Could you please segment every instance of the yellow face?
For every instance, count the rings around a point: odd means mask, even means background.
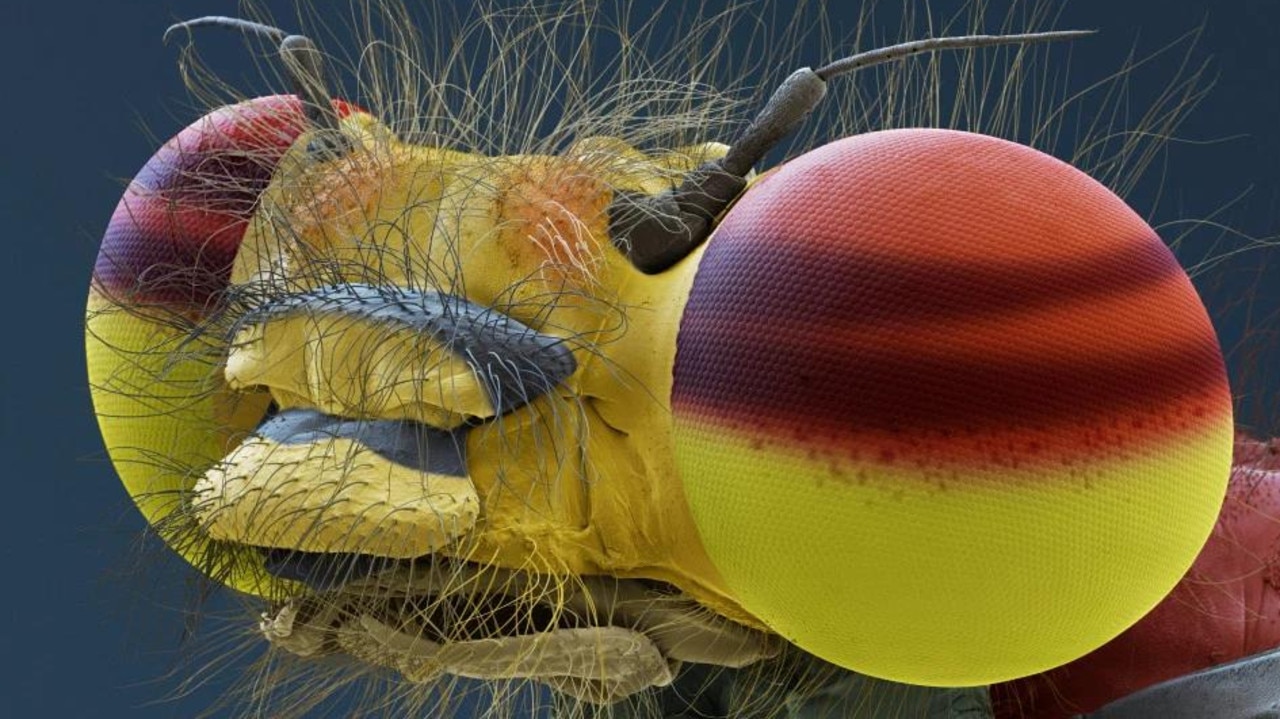
[[[401,142],[369,116],[356,112],[342,121],[349,148],[340,158],[317,157],[305,132],[286,150],[249,219],[230,268],[223,312],[203,329],[222,356],[183,356],[193,331],[98,284],[91,293],[87,341],[102,430],[126,484],[150,519],[186,558],[231,586],[274,601],[264,633],[279,646],[304,657],[333,642],[337,625],[341,642],[371,641],[378,651],[343,646],[347,652],[419,679],[441,672],[493,678],[531,677],[594,701],[613,700],[666,681],[682,659],[738,666],[775,654],[780,645],[761,623],[737,604],[702,549],[674,464],[670,397],[676,330],[698,255],[660,276],[640,273],[609,239],[607,206],[616,190],[656,194],[697,164],[724,154],[724,145],[706,144],[648,156],[610,138],[584,138],[560,155],[488,157]],[[180,375],[202,388],[161,414],[120,388],[173,382]],[[432,629],[421,607],[446,607],[461,597],[481,597],[471,619]],[[199,476],[175,478],[140,460],[148,452],[174,453]],[[538,626],[494,627],[492,617],[539,606],[552,617]],[[370,629],[370,601],[383,623]]]
[[[235,259],[229,291],[258,299],[258,315],[270,315],[276,299],[326,295],[302,310],[239,323],[230,346],[225,378],[232,391],[268,393],[282,416],[295,411],[437,431],[466,455],[466,476],[416,475],[420,469],[388,459],[361,443],[358,433],[294,443],[254,435],[208,472],[196,487],[196,509],[212,536],[239,543],[325,553],[354,553],[406,559],[433,553],[534,572],[641,576],[669,581],[731,615],[735,608],[701,552],[680,493],[670,449],[669,387],[679,313],[695,257],[680,271],[652,277],[635,270],[609,240],[606,211],[615,189],[654,193],[722,148],[708,144],[652,159],[613,140],[589,137],[558,156],[485,157],[401,143],[366,115],[356,114],[344,123],[354,149],[338,160],[315,160],[304,135],[285,156]],[[369,310],[370,303],[420,304],[424,299],[465,315],[468,306],[488,313],[476,323],[516,320],[524,332],[541,334],[572,363],[536,392],[531,382],[494,390],[472,357],[488,348],[455,341],[466,326],[426,331],[411,316],[398,323]],[[358,297],[361,288],[387,297]]]

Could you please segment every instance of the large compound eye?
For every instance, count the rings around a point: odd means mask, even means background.
[[[282,155],[307,127],[294,96],[271,96],[217,109],[181,131],[157,151],[132,180],[107,226],[94,271],[95,290],[118,298],[125,294],[134,303],[153,303],[200,312],[226,287],[231,265],[247,224]]]
[[[1229,475],[1232,446],[1231,399],[1216,335],[1187,276],[1153,230],[1109,190],[1072,167],[1026,147],[988,137],[942,130],[902,130],[852,137],[815,150],[759,181],[727,215],[705,248],[681,323],[672,396],[682,481],[708,552],[744,606],[798,646],[845,667],[885,679],[937,686],[979,685],[1033,673],[1069,662],[1113,638],[1161,601],[1191,564],[1214,525]]]
[[[106,229],[94,271],[87,307],[86,350],[94,403],[105,444],[124,484],[152,525],[162,522],[179,506],[179,492],[188,489],[201,470],[225,455],[229,443],[256,424],[268,406],[267,396],[235,396],[226,389],[222,378],[223,338],[191,333],[222,299],[245,228],[281,157],[309,125],[295,96],[269,96],[217,109],[178,133],[150,159],[127,188]],[[165,536],[183,544],[175,548],[194,562],[204,549],[191,537]],[[339,115],[351,111],[345,103],[334,102]],[[249,577],[240,577],[242,589],[252,584]]]

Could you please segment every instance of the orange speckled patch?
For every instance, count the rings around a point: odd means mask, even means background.
[[[361,234],[354,229],[364,226],[375,213],[382,197],[384,178],[389,174],[385,159],[368,152],[353,152],[341,158],[308,169],[305,182],[284,185],[280,196],[281,208],[288,214],[291,230],[314,248],[326,246],[339,238]]]
[[[613,194],[602,178],[579,160],[563,158],[521,158],[502,170],[496,179],[496,205],[494,215],[501,232],[501,242],[511,256],[514,268],[531,270],[536,267],[544,280],[567,282],[578,285],[589,283],[601,256],[603,238],[607,237],[607,208]]]

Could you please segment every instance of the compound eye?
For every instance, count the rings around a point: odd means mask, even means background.
[[[801,647],[834,663],[875,677],[929,686],[972,686],[1035,673],[1072,661],[1117,636],[1161,600],[1188,569],[1214,526],[1229,475],[1233,436],[1231,395],[1216,334],[1190,281],[1155,231],[1105,187],[1064,163],[1024,146],[980,135],[938,130],[903,130],[850,137],[810,152],[762,179],[728,212],[702,255],[680,326],[672,397],[680,474],[707,551],[744,607]]]
[[[224,288],[247,223],[283,154],[307,127],[298,100],[291,96],[271,96],[217,109],[181,131],[157,151],[132,180],[107,226],[95,268],[94,281],[99,290],[115,298],[137,302],[157,302],[173,308],[186,305],[189,311],[204,311]]]
[[[95,266],[87,307],[86,349],[93,399],[104,441],[123,483],[152,525],[176,526],[166,519],[182,504],[174,499],[189,489],[194,475],[226,454],[227,443],[257,425],[267,409],[269,397],[260,393],[239,394],[226,389],[222,368],[227,349],[218,332],[200,332],[224,301],[233,262],[248,224],[282,157],[310,126],[297,96],[268,96],[217,109],[178,133],[147,162],[126,190],[106,229]],[[176,548],[195,563],[204,549],[187,535]],[[353,108],[339,101],[332,105],[335,112],[346,116]],[[240,588],[253,591],[251,577],[240,576]]]

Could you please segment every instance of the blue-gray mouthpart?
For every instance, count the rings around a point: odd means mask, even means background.
[[[289,408],[271,417],[255,430],[255,434],[280,444],[291,445],[326,442],[336,439],[347,439],[357,443],[391,462],[423,473],[462,478],[466,477],[466,429],[451,431],[434,428],[412,420],[377,420],[337,417],[313,409]]]
[[[290,317],[326,315],[352,318],[431,338],[466,361],[481,382],[494,409],[501,414],[517,409],[545,394],[570,377],[578,365],[566,340],[539,332],[501,312],[450,294],[349,282],[276,297],[243,314],[232,326],[231,337],[252,326]]]

